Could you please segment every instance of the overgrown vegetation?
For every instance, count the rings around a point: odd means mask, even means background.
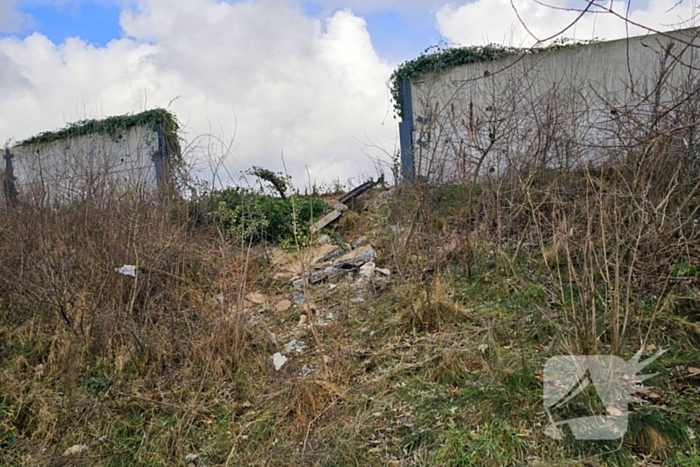
[[[524,48],[504,46],[499,44],[490,44],[483,46],[454,46],[436,45],[429,47],[416,58],[403,62],[393,72],[389,80],[389,87],[394,104],[394,108],[397,117],[402,116],[403,96],[400,83],[405,79],[414,79],[429,73],[439,73],[452,68],[473,63],[493,61],[512,56],[550,51],[573,46],[589,44],[599,42],[599,39],[576,41],[562,37],[545,46],[533,48]]]
[[[453,67],[478,62],[491,61],[521,53],[526,49],[490,44],[486,46],[458,47],[446,47],[438,45],[429,47],[416,58],[402,63],[393,72],[390,78],[389,85],[397,117],[402,115],[403,96],[400,85],[402,80],[416,78],[424,74],[441,71]]]
[[[91,134],[105,134],[116,140],[122,139],[126,131],[133,127],[142,126],[149,128],[162,127],[164,134],[165,142],[171,161],[178,168],[182,162],[182,154],[178,132],[180,128],[176,117],[166,109],[157,108],[134,114],[130,114],[118,116],[114,116],[99,120],[95,119],[85,120],[70,123],[63,128],[53,131],[46,131],[19,142],[17,146],[25,146],[45,144]]]
[[[393,271],[390,281],[361,281],[351,277],[304,289],[304,302],[278,312],[278,303],[297,295],[285,279],[272,279],[280,264],[269,260],[284,250],[219,235],[227,230],[221,223],[196,223],[189,206],[175,205],[165,211],[145,199],[130,198],[105,208],[90,204],[51,212],[24,205],[4,216],[0,231],[0,376],[0,465],[180,465],[189,454],[193,465],[494,465],[640,465],[642,458],[670,465],[694,465],[700,457],[699,447],[689,431],[697,424],[700,395],[696,390],[699,333],[680,310],[659,312],[647,343],[672,348],[649,372],[661,372],[632,407],[630,430],[623,443],[552,441],[543,431],[549,423],[542,408],[542,366],[548,357],[568,350],[567,313],[549,299],[559,286],[549,280],[551,268],[533,249],[529,259],[517,255],[517,244],[497,246],[495,232],[480,222],[475,230],[463,218],[468,189],[458,186],[439,191],[398,190],[387,200],[370,193],[363,212],[346,214],[335,233],[348,241],[366,234],[379,253],[377,264]],[[594,397],[584,394],[570,408],[576,416],[600,410]],[[268,359],[276,351],[286,352],[291,361],[278,373]],[[306,343],[305,351],[288,354],[283,346],[292,339]],[[114,272],[122,263],[138,265],[136,278]],[[71,446],[93,443],[106,436],[83,454],[62,454]],[[277,207],[283,200],[256,192],[255,198]],[[250,291],[262,293],[266,303],[248,301]],[[620,353],[628,359],[637,346],[633,340]],[[234,200],[253,194],[226,190]],[[469,234],[470,242],[454,240]]]
[[[696,277],[700,258],[700,231],[696,226],[700,201],[697,83],[675,88],[666,101],[649,102],[646,94],[621,105],[610,101],[596,127],[606,144],[591,144],[576,94],[527,101],[510,82],[511,94],[493,89],[493,118],[464,123],[446,111],[450,129],[462,124],[465,137],[454,145],[424,147],[433,162],[458,153],[462,164],[451,184],[402,186],[380,195],[377,188],[364,195],[362,207],[345,213],[334,230],[308,235],[307,224],[328,209],[319,199],[300,196],[281,175],[260,169],[250,171],[266,184],[257,189],[232,188],[167,203],[144,194],[100,193],[76,203],[48,209],[25,200],[2,213],[0,228],[0,465],[130,465],[505,466],[694,466],[700,463],[697,427],[700,423],[700,295]],[[575,417],[611,414],[589,385],[549,418],[542,403],[545,362],[557,355],[617,355],[629,361],[641,348],[644,356],[668,349],[643,372],[656,373],[630,404],[629,429],[620,440],[580,441],[565,431],[562,441],[547,436],[549,425]],[[347,249],[363,242],[374,247],[376,268],[389,269],[389,277],[345,270],[314,286],[305,272],[335,244]],[[593,146],[606,164],[593,164],[581,154]],[[290,359],[276,369],[271,358],[278,351]]]
[[[216,204],[216,210],[210,214],[217,224],[229,238],[245,241],[266,241],[272,243],[285,243],[289,245],[295,245],[297,240],[307,247],[309,243],[309,222],[318,219],[330,209],[323,200],[315,197],[305,197],[294,195],[288,198],[276,198],[257,191],[238,187],[225,189],[212,195]]]

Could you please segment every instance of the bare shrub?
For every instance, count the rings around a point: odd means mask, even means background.
[[[133,192],[125,196],[97,200],[92,197],[51,206],[28,199],[4,211],[0,228],[0,301],[2,308],[0,327],[10,333],[13,344],[20,352],[26,372],[40,371],[61,384],[62,391],[69,394],[84,380],[85,369],[97,367],[111,378],[127,373],[165,377],[209,374],[214,377],[230,376],[237,370],[248,347],[257,341],[247,327],[243,309],[247,272],[251,262],[246,251],[223,240],[214,227],[194,226],[189,220],[186,202],[177,200],[167,201],[157,193]],[[124,265],[135,265],[136,277],[122,275],[114,270]]]

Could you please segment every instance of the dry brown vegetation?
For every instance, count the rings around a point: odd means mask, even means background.
[[[365,234],[378,253],[377,266],[390,269],[390,279],[359,279],[356,273],[297,290],[279,273],[301,259],[318,238],[303,236],[295,223],[282,248],[262,242],[217,210],[211,199],[168,202],[141,194],[48,207],[24,203],[5,209],[0,224],[0,465],[219,465],[390,465],[394,466],[699,465],[700,453],[694,431],[700,422],[700,335],[697,269],[700,265],[700,175],[697,132],[700,115],[698,84],[695,80],[655,101],[643,92],[600,122],[596,142],[578,137],[589,123],[571,111],[571,101],[542,98],[533,103],[515,94],[497,93],[497,132],[485,121],[462,128],[465,177],[449,187],[422,183],[394,188],[390,195],[370,191],[359,208],[344,215],[337,226],[325,232],[341,245]],[[647,371],[659,372],[633,406],[628,434],[619,442],[555,441],[546,436],[547,418],[542,407],[542,369],[547,357],[563,354],[614,354],[629,359],[641,346],[647,354],[666,347],[670,350]],[[272,197],[258,195],[248,208],[260,226],[273,217],[265,209]],[[575,403],[570,417],[599,409],[592,397]],[[278,372],[269,358],[278,351],[290,359]],[[490,157],[503,169],[482,174],[477,170]],[[114,272],[121,265],[137,265],[136,278]],[[445,147],[428,147],[429,157],[440,158]],[[591,164],[589,153],[600,154],[605,164]],[[66,453],[68,447],[91,446],[82,453]],[[304,343],[299,349],[284,349],[292,340]],[[447,122],[455,127],[461,120],[448,114]],[[232,190],[232,199],[249,199]]]
[[[688,370],[697,345],[697,321],[675,310],[646,306],[627,320],[630,324],[654,319],[657,325],[647,343],[675,346],[666,364],[670,373],[653,388],[668,411],[658,420],[660,400],[649,398],[639,413],[653,421],[636,427],[626,447],[562,445],[544,436],[539,371],[545,358],[567,349],[581,331],[566,324],[577,308],[558,302],[568,272],[564,258],[586,243],[564,229],[561,247],[545,237],[543,250],[495,230],[488,221],[462,222],[467,194],[463,186],[429,191],[397,191],[387,200],[370,193],[364,210],[344,216],[334,235],[350,241],[365,233],[378,252],[378,266],[391,269],[391,279],[358,282],[356,275],[305,288],[305,303],[277,307],[298,294],[285,280],[273,277],[301,251],[226,240],[215,224],[194,224],[185,204],[130,198],[103,209],[91,203],[49,210],[20,205],[3,216],[0,251],[2,289],[0,419],[1,463],[8,465],[182,465],[187,455],[198,455],[192,465],[551,465],[575,458],[580,463],[631,463],[643,456],[660,459],[698,459],[685,428],[697,403]],[[598,325],[601,346],[611,345],[606,312]],[[281,350],[291,360],[277,372],[268,357]],[[126,263],[140,266],[135,278],[118,274],[114,269]],[[306,344],[302,352],[283,350],[292,338]],[[63,455],[67,448],[96,443],[86,452]],[[632,338],[622,354],[638,345]],[[672,293],[660,301],[671,304]]]

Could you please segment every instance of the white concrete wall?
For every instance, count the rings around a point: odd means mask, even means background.
[[[549,167],[565,166],[575,160],[597,161],[611,156],[605,150],[623,127],[620,115],[651,118],[659,108],[698,87],[700,72],[692,68],[699,65],[700,28],[659,35],[649,35],[621,40],[569,47],[520,56],[459,66],[440,73],[425,75],[411,81],[414,133],[413,131],[414,172],[429,179],[449,182],[471,178],[481,158],[480,174],[497,173],[504,170],[515,156],[539,158]],[[544,148],[541,139],[543,125],[556,125],[571,133],[559,135],[549,142],[559,146]],[[655,92],[661,74],[665,79]],[[566,149],[567,141],[578,143]]]
[[[26,198],[53,204],[68,200],[120,196],[156,191],[157,185],[155,166],[153,159],[157,152],[157,135],[150,126],[135,126],[114,137],[106,134],[92,134],[54,141],[50,143],[16,146],[10,149],[14,156],[12,160],[19,198]]]

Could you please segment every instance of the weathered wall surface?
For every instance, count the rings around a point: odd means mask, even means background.
[[[412,79],[410,85],[412,115],[405,120],[410,121],[412,145],[408,152],[403,146],[402,170],[431,180],[447,182],[469,179],[486,174],[503,172],[517,158],[519,164],[540,164],[551,168],[564,167],[583,161],[595,162],[614,156],[608,149],[621,137],[621,131],[644,119],[649,124],[672,104],[697,91],[700,73],[694,67],[699,66],[700,28],[585,45],[571,46],[492,61],[469,64]],[[625,130],[625,138],[634,137],[633,132]]]
[[[52,204],[70,200],[97,197],[122,196],[128,193],[154,192],[158,186],[154,160],[157,156],[159,148],[157,135],[152,126],[143,125],[131,127],[113,135],[98,133],[76,136],[50,142],[16,146],[11,149],[15,181],[19,197]]]

